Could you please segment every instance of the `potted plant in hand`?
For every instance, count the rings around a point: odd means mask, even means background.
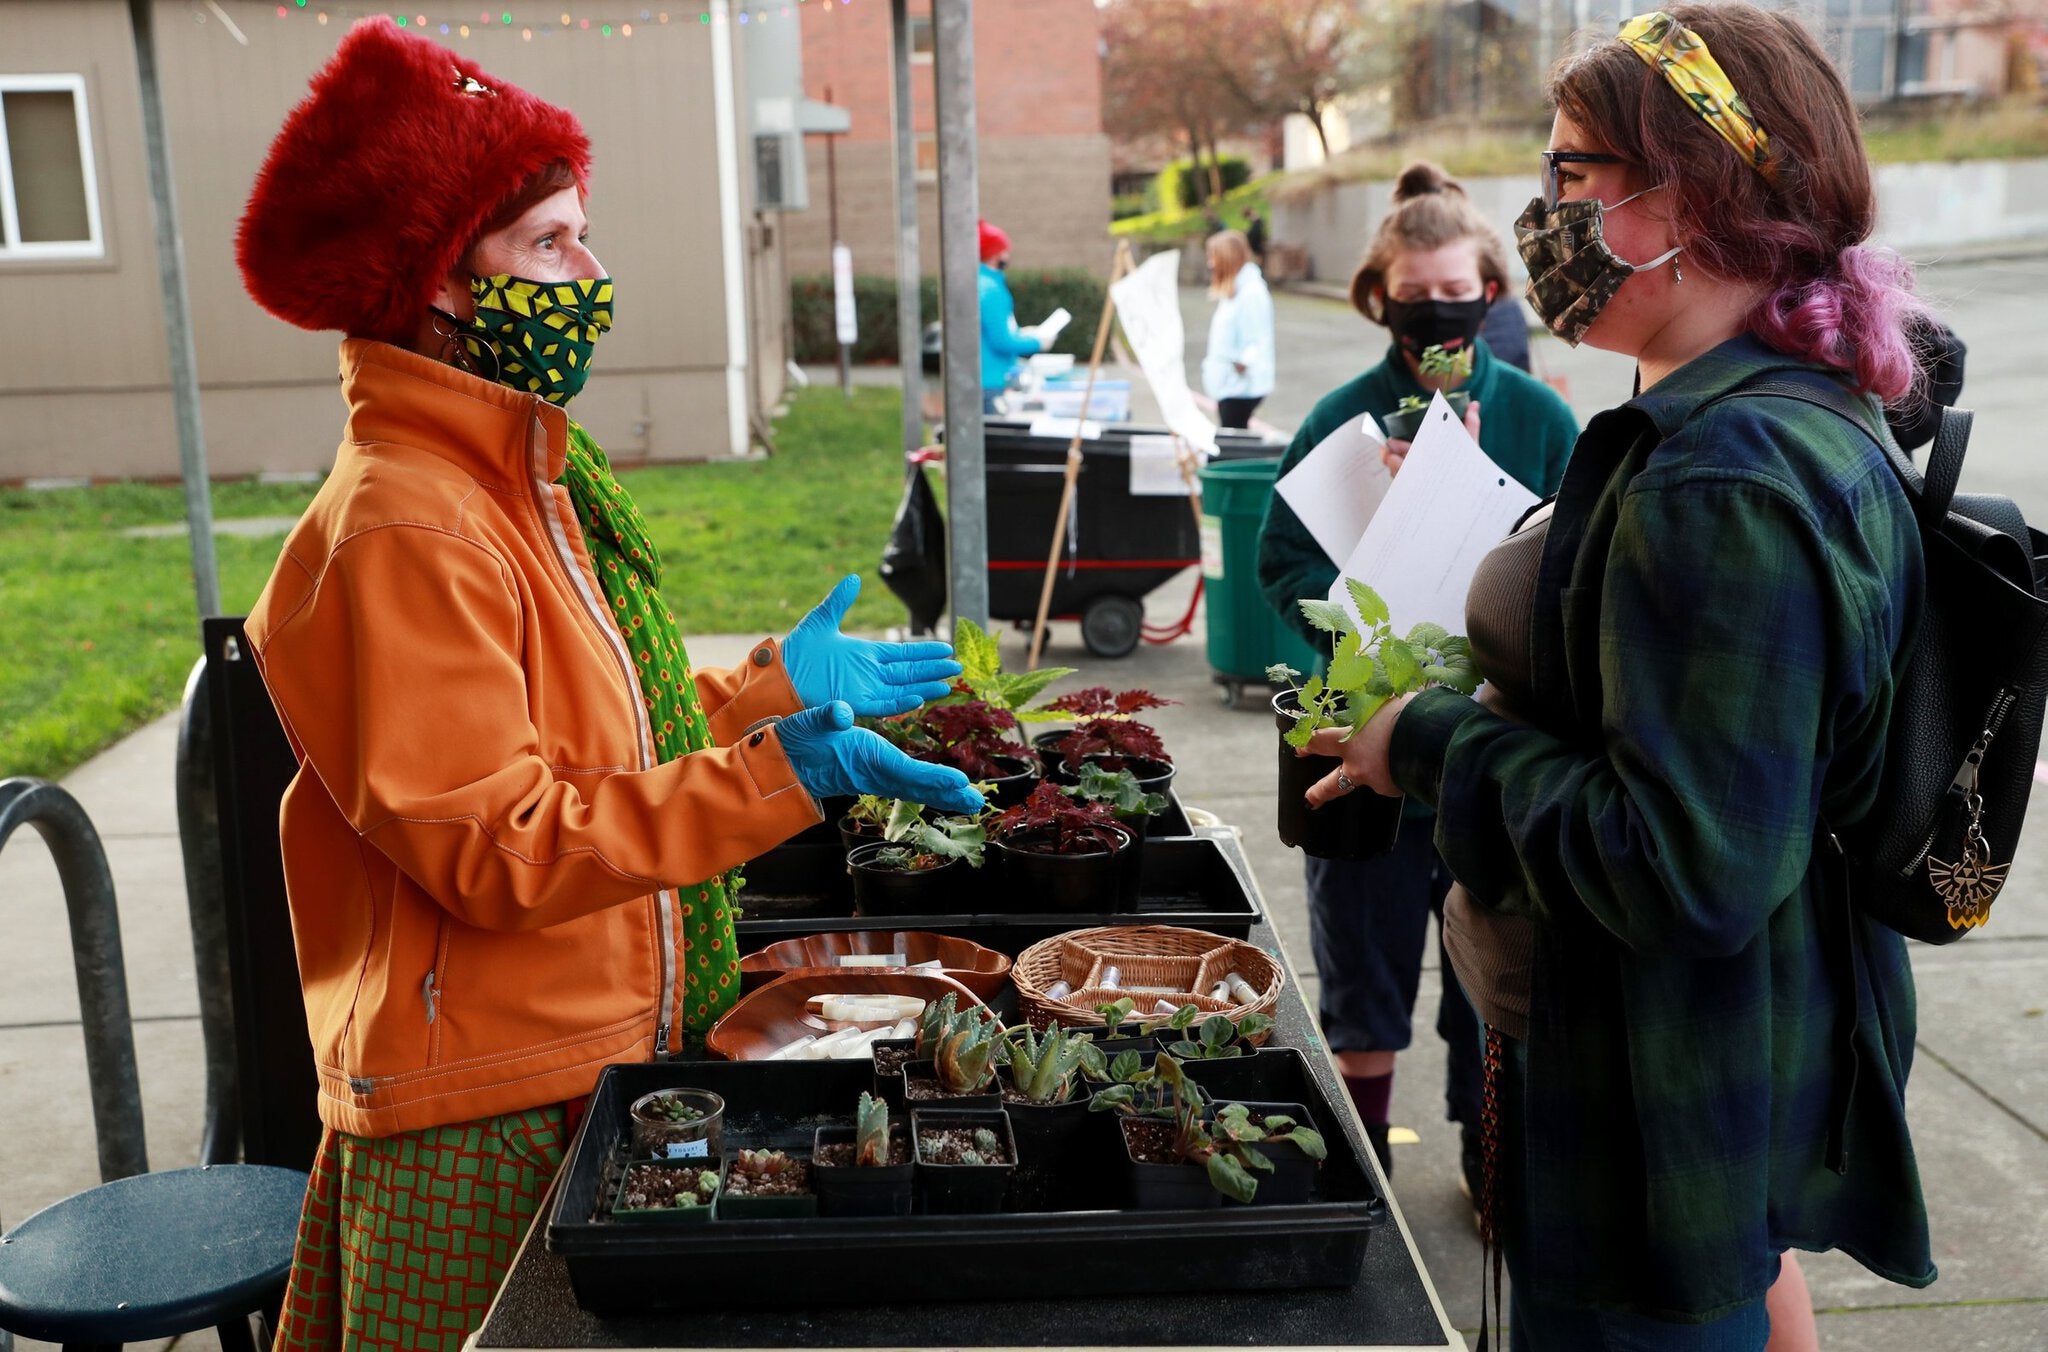
[[[1426,349],[1418,360],[1419,370],[1422,377],[1439,379],[1446,385],[1453,380],[1462,380],[1471,376],[1476,350],[1468,345],[1451,352],[1439,344]],[[1407,396],[1400,401],[1396,409],[1382,419],[1382,431],[1387,439],[1413,441],[1431,402],[1427,396]],[[1441,390],[1454,415],[1462,419],[1470,400],[1469,392],[1446,389]]]
[[[1348,739],[1391,699],[1440,683],[1470,695],[1480,681],[1466,640],[1428,621],[1414,626],[1404,640],[1393,635],[1387,605],[1371,587],[1348,577],[1343,581],[1365,627],[1355,626],[1347,609],[1334,601],[1305,599],[1297,603],[1313,625],[1332,636],[1333,656],[1326,675],[1306,678],[1290,666],[1269,667],[1268,679],[1288,685],[1271,701],[1279,731],[1278,829],[1281,841],[1320,858],[1360,860],[1373,857],[1391,848],[1399,830],[1403,799],[1384,797],[1362,787],[1314,810],[1307,806],[1306,789],[1342,766],[1340,758],[1297,755],[1319,728],[1344,727]]]
[[[870,1094],[862,1093],[853,1126],[816,1128],[812,1158],[812,1176],[821,1216],[907,1215],[911,1212],[914,1159],[906,1132],[891,1129],[888,1104]]]
[[[1004,863],[1012,909],[1020,911],[1105,912],[1115,909],[1121,896],[1120,854],[1129,847],[1132,834],[1116,822],[1109,808],[1099,803],[1075,801],[1054,784],[1042,781],[1025,802],[1007,809],[992,822],[989,831]]]
[[[1109,770],[1130,769],[1143,791],[1167,793],[1173,779],[1173,765],[1155,728],[1133,718],[1136,713],[1177,703],[1139,688],[1112,693],[1107,687],[1089,687],[1050,702],[1046,708],[1080,720],[1056,745],[1061,759],[1058,776],[1071,784],[1077,780],[1083,763],[1092,758]]]
[[[942,816],[929,823],[920,818],[913,804],[901,804],[892,812],[882,840],[857,846],[847,855],[847,868],[853,879],[854,911],[860,916],[929,914],[945,910],[954,889],[983,864],[987,834],[981,817]]]

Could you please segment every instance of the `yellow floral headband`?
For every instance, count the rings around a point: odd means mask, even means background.
[[[1698,34],[1663,11],[1652,11],[1627,20],[1619,29],[1619,38],[1662,75],[1700,117],[1740,153],[1768,181],[1775,181],[1776,165],[1770,154],[1770,139]]]

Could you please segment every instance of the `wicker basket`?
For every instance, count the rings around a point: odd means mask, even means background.
[[[1165,926],[1126,926],[1073,931],[1035,944],[1018,956],[1010,972],[1022,1013],[1033,1027],[1042,1029],[1055,1020],[1070,1028],[1100,1024],[1095,1006],[1126,996],[1133,998],[1141,1020],[1159,998],[1181,1007],[1192,1003],[1208,1013],[1223,1013],[1236,1022],[1249,1013],[1272,1014],[1284,981],[1283,968],[1271,955],[1253,945],[1197,930]],[[1207,992],[1230,971],[1237,971],[1259,996],[1251,1002],[1210,998]],[[1074,989],[1062,1000],[1052,1000],[1045,993],[1061,980]],[[1114,988],[1100,984],[1108,967],[1118,968],[1119,982]],[[1270,1033],[1251,1040],[1262,1044]]]

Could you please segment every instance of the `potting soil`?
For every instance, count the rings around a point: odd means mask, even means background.
[[[827,1143],[816,1150],[816,1162],[828,1167],[852,1167],[855,1163],[856,1144],[852,1142]],[[912,1159],[907,1139],[892,1133],[890,1156],[887,1162],[891,1167],[912,1163]]]
[[[995,1151],[979,1151],[975,1144],[973,1130],[965,1128],[928,1129],[920,1135],[919,1144],[923,1163],[947,1165],[960,1164],[965,1153],[974,1150],[979,1156],[983,1164],[1002,1165],[1014,1163],[999,1136]]]
[[[650,1165],[635,1165],[628,1169],[620,1184],[620,1205],[630,1209],[671,1208],[684,1205],[686,1200],[693,1205],[709,1205],[709,1198],[699,1191],[700,1181],[705,1174],[716,1176],[716,1170],[698,1167],[673,1168]]]
[[[737,1163],[729,1173],[725,1184],[727,1195],[735,1197],[779,1197],[804,1195],[811,1191],[808,1162],[793,1159],[781,1172],[766,1175],[749,1172],[743,1162]]]

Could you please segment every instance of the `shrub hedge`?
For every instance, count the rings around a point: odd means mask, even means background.
[[[1082,269],[1033,269],[1012,267],[1008,275],[1020,323],[1029,325],[1064,306],[1073,318],[1050,350],[1088,358],[1106,294],[1104,280]],[[838,358],[832,282],[828,274],[797,275],[791,279],[791,311],[796,361],[806,364],[833,364]],[[895,278],[891,276],[855,275],[854,296],[859,337],[852,351],[852,360],[861,364],[898,362]],[[928,276],[920,279],[920,328],[939,318],[937,280]]]
[[[1207,163],[1198,169],[1190,158],[1184,157],[1166,163],[1154,181],[1150,192],[1157,210],[1197,209],[1206,198],[1209,184]],[[1249,162],[1240,155],[1221,155],[1217,161],[1221,176],[1223,191],[1227,193],[1249,182],[1252,176]]]

